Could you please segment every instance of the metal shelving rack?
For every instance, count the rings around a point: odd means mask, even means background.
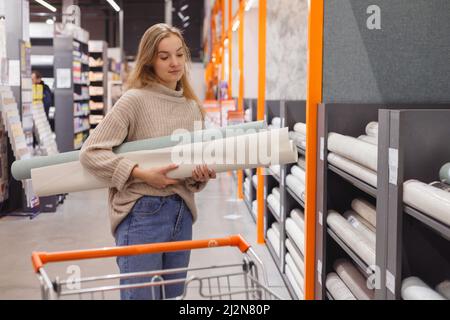
[[[89,123],[89,92],[88,88],[89,84],[88,79],[89,66],[88,61],[88,44],[79,40],[75,36],[61,35],[56,35],[54,39],[54,46],[55,62],[54,67],[56,79],[54,97],[56,109],[55,114],[55,130],[59,152],[65,152],[72,151],[76,149],[80,149],[82,144],[88,137],[90,128]],[[74,69],[79,65],[80,67],[81,77],[80,81],[75,81],[74,76]],[[75,112],[75,104],[78,104],[84,112]],[[77,134],[82,134],[82,140],[76,141]],[[75,129],[75,121],[82,123]],[[80,59],[79,55],[83,54],[84,59]]]
[[[89,107],[91,115],[101,116],[105,116],[107,108],[108,98],[107,94],[108,92],[108,64],[109,64],[107,52],[109,47],[105,41],[90,40],[88,44],[89,48],[90,61],[101,59],[102,64],[94,64],[90,63],[89,66],[90,73],[102,73],[103,75],[101,80],[96,80],[90,79],[90,86],[103,87],[103,95],[90,95]],[[91,130],[97,126],[98,122],[93,122],[93,119],[90,119]],[[95,103],[102,103],[103,105],[102,109],[93,107]]]

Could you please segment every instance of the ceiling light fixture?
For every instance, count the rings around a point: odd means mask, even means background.
[[[55,7],[43,0],[35,0],[35,1],[48,9],[53,12],[55,12],[58,10]]]
[[[249,11],[252,7],[254,2],[254,0],[247,0],[245,8],[245,11]]]
[[[186,10],[189,6],[188,4],[184,5],[180,8],[180,11],[182,11]]]
[[[117,3],[113,0],[107,0],[108,3],[113,7],[116,12],[120,12],[121,10],[121,9]]]
[[[238,18],[234,23],[232,27],[232,31],[234,32],[238,29],[240,24],[240,20]]]

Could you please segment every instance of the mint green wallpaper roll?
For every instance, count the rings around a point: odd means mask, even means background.
[[[12,165],[11,169],[13,177],[17,180],[31,179],[31,169],[39,168],[59,164],[75,161],[79,160],[80,151],[71,151],[73,152],[62,153],[57,155],[37,157],[29,159],[15,161]],[[215,135],[221,135],[221,138],[236,136],[242,134],[249,133],[253,130],[256,132],[267,128],[265,121],[256,121],[237,125],[230,126],[222,128],[214,128],[196,131],[190,133],[190,137],[191,141],[183,141],[183,143],[189,143],[193,141],[201,141],[205,139],[210,139]],[[165,136],[163,137],[153,138],[125,143],[115,148],[114,152],[118,154],[137,151],[148,150],[153,150],[177,145],[181,143],[172,139],[172,136]]]

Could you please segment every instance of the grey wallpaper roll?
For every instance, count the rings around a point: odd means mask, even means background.
[[[52,165],[61,164],[79,160],[79,155],[80,151],[73,151],[50,156],[36,157],[30,159],[15,161],[12,165],[11,169],[13,177],[17,180],[31,179],[31,169],[35,169]],[[220,134],[223,137],[230,137],[251,132],[253,130],[257,132],[267,127],[265,121],[257,121],[220,128],[215,128],[191,132],[190,137],[191,141],[203,141]],[[171,136],[165,136],[156,138],[142,140],[124,143],[113,150],[117,154],[127,153],[136,151],[160,149],[173,146],[180,144],[180,142],[176,140]],[[183,139],[182,142],[188,142]]]
[[[327,275],[326,280],[326,284],[325,284],[327,289],[335,300],[356,300],[355,296],[350,291],[336,273],[332,272]]]
[[[364,199],[360,198],[357,198],[352,201],[351,205],[352,209],[368,222],[374,227],[376,227],[376,207]]]
[[[402,281],[401,295],[404,300],[446,300],[443,296],[431,288],[424,282],[420,278],[412,276],[407,278]]]
[[[356,298],[359,300],[370,300],[374,299],[374,290],[368,288],[367,284],[367,280],[355,266],[349,261],[345,259],[339,259],[334,262],[333,267],[338,275]]]
[[[376,172],[365,167],[353,161],[346,159],[346,158],[332,152],[330,152],[327,158],[328,162],[344,171],[365,182],[369,184],[374,187],[377,187],[377,176]]]
[[[443,182],[450,185],[450,162],[445,164],[441,167],[439,174],[440,178],[440,180]]]
[[[450,280],[444,280],[436,286],[436,291],[440,293],[442,295],[447,299],[450,299]]]

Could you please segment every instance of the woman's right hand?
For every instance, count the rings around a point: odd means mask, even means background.
[[[135,167],[131,173],[132,177],[143,181],[152,187],[159,189],[163,189],[170,185],[172,185],[180,183],[180,180],[168,178],[166,175],[169,172],[179,167],[178,165],[172,164],[167,166],[158,168],[144,169],[137,167]]]

